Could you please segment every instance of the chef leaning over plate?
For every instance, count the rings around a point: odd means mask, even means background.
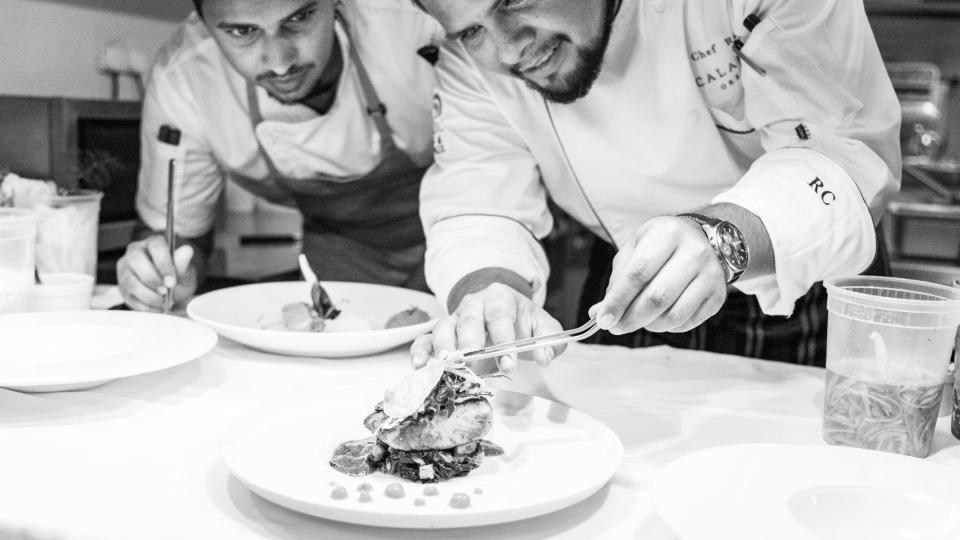
[[[452,313],[411,348],[415,366],[431,353],[482,346],[486,328],[493,343],[559,330],[559,324],[542,309],[549,268],[539,241],[552,230],[547,196],[604,241],[595,254],[586,290],[597,293],[588,312],[599,317],[600,341],[640,346],[659,343],[801,363],[823,363],[825,354],[825,296],[818,282],[832,276],[883,270],[875,229],[888,196],[899,189],[899,106],[860,2],[839,0],[416,0],[420,6],[439,21],[451,39],[441,53],[435,99],[435,162],[422,182],[421,213],[427,238],[427,280]],[[536,361],[548,363],[560,350],[537,350]]]
[[[433,63],[440,30],[437,23],[405,1],[353,0],[343,3],[332,0],[194,0],[196,9],[164,47],[150,73],[141,129],[142,157],[137,204],[143,227],[118,264],[118,281],[126,303],[136,309],[159,311],[164,293],[173,286],[175,301],[186,300],[195,290],[212,243],[216,203],[227,180],[274,202],[297,206],[304,217],[303,248],[320,279],[370,282],[427,290],[423,272],[424,239],[418,212],[418,192],[423,173],[432,160],[430,100],[435,84]],[[168,162],[174,159],[175,232],[184,245],[171,258],[163,234],[166,218]]]

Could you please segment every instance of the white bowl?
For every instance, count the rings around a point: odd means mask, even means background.
[[[288,355],[333,358],[360,356],[382,352],[410,342],[419,335],[429,332],[443,314],[440,304],[433,295],[409,289],[367,283],[324,281],[323,285],[333,301],[342,311],[343,315],[364,320],[371,329],[364,331],[341,331],[299,332],[280,329],[276,323],[280,321],[282,308],[289,303],[310,301],[310,285],[304,281],[294,282],[273,282],[245,285],[217,290],[194,298],[188,305],[186,311],[190,318],[208,326],[221,335],[253,348],[272,353]],[[390,316],[411,306],[418,307],[427,313],[431,320],[422,323],[387,329],[383,326]]]
[[[94,278],[90,275],[83,273],[41,273],[40,278],[41,283],[32,285],[30,293],[30,311],[49,311],[82,310],[90,309],[94,283]]]

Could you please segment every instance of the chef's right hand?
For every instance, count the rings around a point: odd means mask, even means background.
[[[163,235],[156,235],[129,244],[124,255],[117,263],[117,279],[120,292],[127,306],[138,311],[163,312],[163,298],[167,290],[173,289],[174,304],[180,303],[193,295],[197,288],[197,275],[196,266],[192,263],[195,249],[189,245],[183,245],[176,249],[172,261],[169,252],[168,245]]]
[[[469,351],[490,344],[500,344],[539,335],[563,331],[560,323],[534,302],[516,290],[504,284],[494,283],[479,291],[464,296],[453,313],[437,322],[431,333],[418,337],[410,348],[413,368],[419,368],[426,364],[430,357],[443,357],[457,351]],[[510,371],[515,366],[516,358],[505,356],[493,361],[481,361],[470,367],[479,375],[502,371]],[[545,347],[521,354],[521,359],[532,359],[540,365],[547,365],[566,348],[564,344],[553,348]]]

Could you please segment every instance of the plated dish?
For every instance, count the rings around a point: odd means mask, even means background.
[[[217,335],[202,325],[186,319],[164,315],[127,311],[88,311],[38,312],[0,315],[0,386],[23,391],[40,392],[75,390],[93,387],[115,379],[148,373],[182,364],[203,356],[216,345]]]
[[[364,438],[345,442],[338,445],[330,459],[330,465],[337,471],[352,477],[362,477],[379,471],[418,483],[436,483],[467,475],[482,464],[486,456],[501,456],[504,450],[485,438],[493,424],[493,410],[488,398],[492,395],[485,387],[484,381],[471,371],[462,361],[448,362],[432,359],[423,368],[412,372],[385,392],[383,398],[363,420],[363,425],[372,435]],[[468,495],[463,503],[470,504]]]
[[[190,318],[209,326],[221,335],[253,348],[277,354],[325,357],[351,357],[382,352],[409,342],[419,335],[429,331],[443,312],[439,303],[432,295],[404,288],[362,283],[324,281],[322,285],[331,305],[339,313],[331,318],[331,311],[315,308],[315,290],[306,282],[281,282],[246,285],[213,291],[193,299],[187,306],[187,313]]]
[[[623,456],[622,443],[609,428],[577,410],[537,397],[498,392],[490,398],[490,428],[474,429],[485,420],[457,422],[473,431],[464,437],[472,442],[493,441],[504,452],[499,455],[484,455],[478,461],[441,478],[436,467],[421,477],[421,466],[386,471],[385,460],[360,461],[374,465],[357,477],[330,464],[343,442],[354,441],[377,430],[370,418],[376,400],[386,398],[380,408],[390,407],[383,385],[342,388],[325,395],[304,397],[274,406],[241,420],[224,436],[221,455],[233,475],[256,494],[292,510],[332,520],[371,526],[400,528],[472,527],[524,519],[550,513],[583,500],[602,488],[619,467]],[[463,445],[456,430],[435,429],[414,421],[420,427],[408,436],[384,437],[397,446],[423,446],[424,450],[403,451],[411,464],[430,447],[462,443],[437,454],[459,455],[455,449]],[[482,404],[464,409],[471,414],[482,410]],[[410,385],[433,392],[436,386]]]
[[[675,533],[686,540],[733,538],[744,540],[793,539],[894,540],[916,539],[943,540],[960,539],[960,468],[921,459],[883,452],[827,445],[743,444],[712,448],[682,456],[665,467],[656,483],[655,501],[659,514]]]

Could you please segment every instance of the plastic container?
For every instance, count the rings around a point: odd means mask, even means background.
[[[31,206],[37,213],[37,268],[41,273],[80,272],[96,277],[97,249],[100,203],[104,193],[92,190],[77,190],[67,194],[60,194],[34,198]]]
[[[940,406],[943,384],[960,321],[960,289],[925,282],[895,278],[859,276],[829,279],[824,284],[828,292],[828,331],[823,436],[828,443],[880,450],[918,457],[928,456]]]
[[[94,285],[94,277],[84,273],[40,273],[40,283],[32,285],[30,292],[30,311],[49,311],[82,310],[90,309]]]
[[[36,214],[28,210],[9,208],[0,208],[0,314],[27,311],[29,303],[29,291],[34,281],[36,222]]]
[[[960,331],[958,331],[954,353],[954,365],[953,378],[951,432],[956,439],[960,439]],[[960,289],[960,278],[953,282],[954,289]]]

